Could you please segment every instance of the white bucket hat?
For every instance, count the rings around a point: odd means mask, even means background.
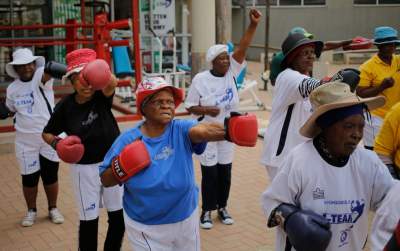
[[[40,56],[34,56],[31,50],[27,48],[20,48],[13,52],[13,61],[8,63],[7,62],[6,68],[5,68],[8,75],[16,79],[20,77],[19,76],[15,70],[13,65],[23,65],[28,64],[35,61],[36,63],[36,67],[40,67],[45,65],[45,61],[44,57]]]

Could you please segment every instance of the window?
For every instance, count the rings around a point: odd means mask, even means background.
[[[327,1],[323,0],[304,0],[304,5],[325,5],[325,2]]]
[[[284,6],[290,6],[297,5],[301,5],[301,0],[280,0],[279,3],[279,5]]]
[[[273,6],[322,6],[326,4],[326,0],[269,0],[270,5]],[[267,0],[256,0],[254,1],[256,6],[265,6]],[[232,2],[233,6],[241,6],[242,4],[242,0],[233,0]],[[252,6],[253,2],[253,0],[246,0],[246,5],[248,6]],[[384,1],[390,1],[388,0],[381,0]],[[373,0],[371,1],[375,1],[377,0]]]
[[[361,5],[378,5],[395,4],[400,4],[400,0],[354,0],[354,4]]]
[[[400,4],[400,0],[379,0],[379,4]]]
[[[354,4],[376,4],[376,0],[354,0]]]

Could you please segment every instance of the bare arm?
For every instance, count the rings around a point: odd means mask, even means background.
[[[241,64],[244,60],[246,55],[246,52],[252,40],[256,30],[258,24],[261,19],[261,13],[255,9],[251,9],[249,14],[250,16],[250,23],[245,33],[241,39],[238,47],[234,52],[232,56],[235,60],[236,61]]]
[[[51,145],[51,144],[54,140],[56,137],[56,136],[50,133],[42,133],[42,137],[43,139],[47,144]]]
[[[60,140],[60,138],[59,138],[54,135],[50,133],[42,133],[42,137],[44,141],[48,144],[54,149],[56,150],[56,146],[57,144]]]
[[[328,41],[324,42],[324,46],[323,51],[332,50],[348,45],[352,43],[352,40],[343,40],[341,41]]]
[[[107,168],[103,173],[101,176],[101,183],[102,183],[104,187],[109,187],[114,186],[120,183],[116,180],[113,173],[112,172],[111,168]]]
[[[201,116],[204,115],[208,115],[214,117],[215,117],[220,113],[220,109],[218,107],[214,106],[193,106],[187,109],[190,113]]]
[[[378,95],[386,89],[392,87],[394,84],[394,79],[392,78],[385,78],[379,86],[362,87],[358,86],[356,90],[357,95],[363,98],[372,97],[374,97]]]
[[[44,73],[41,80],[42,83],[45,84],[52,78],[48,73]]]
[[[109,97],[115,92],[115,89],[118,83],[118,81],[116,77],[112,73],[111,81],[110,79],[110,84],[107,85],[102,91],[104,95],[104,96]]]
[[[220,141],[225,139],[225,130],[223,125],[219,123],[201,123],[191,128],[189,132],[189,136],[192,142],[195,143],[199,143],[207,141]]]

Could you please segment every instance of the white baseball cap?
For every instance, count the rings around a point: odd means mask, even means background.
[[[36,67],[40,67],[45,65],[45,61],[44,57],[40,56],[34,56],[31,50],[27,48],[19,48],[13,52],[13,61],[8,63],[7,62],[6,68],[5,68],[8,75],[14,78],[19,78],[19,76],[15,70],[13,65],[23,65],[28,64],[35,61],[36,63]]]

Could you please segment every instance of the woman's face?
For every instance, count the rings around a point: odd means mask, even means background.
[[[230,64],[230,60],[229,56],[227,52],[224,52],[220,54],[212,61],[212,67],[214,71],[223,75],[228,71]]]
[[[334,124],[323,131],[328,149],[333,156],[338,157],[346,157],[350,155],[356,148],[363,136],[364,120],[363,116],[359,114],[348,117]]]
[[[24,81],[25,82],[29,81],[32,79],[36,69],[36,65],[35,61],[30,63],[22,65],[14,65],[14,68],[17,73],[19,76],[20,80]]]
[[[310,45],[311,46],[306,46],[300,49],[300,50],[297,55],[293,60],[291,64],[294,70],[298,71],[303,74],[307,75],[312,72],[314,60],[315,60],[315,51],[314,46]]]
[[[77,92],[78,96],[84,99],[88,99],[91,98],[95,91],[88,85],[83,85],[79,80],[79,73],[75,73],[69,76],[69,77],[76,92]]]
[[[381,57],[386,58],[391,58],[394,53],[395,53],[396,47],[395,43],[389,43],[391,44],[386,44],[380,45],[378,46],[379,52],[378,52]]]
[[[165,125],[172,121],[174,117],[175,113],[175,104],[174,97],[171,90],[165,89],[158,92],[152,96],[150,100],[146,103],[143,109],[144,115],[147,121],[149,121]]]

